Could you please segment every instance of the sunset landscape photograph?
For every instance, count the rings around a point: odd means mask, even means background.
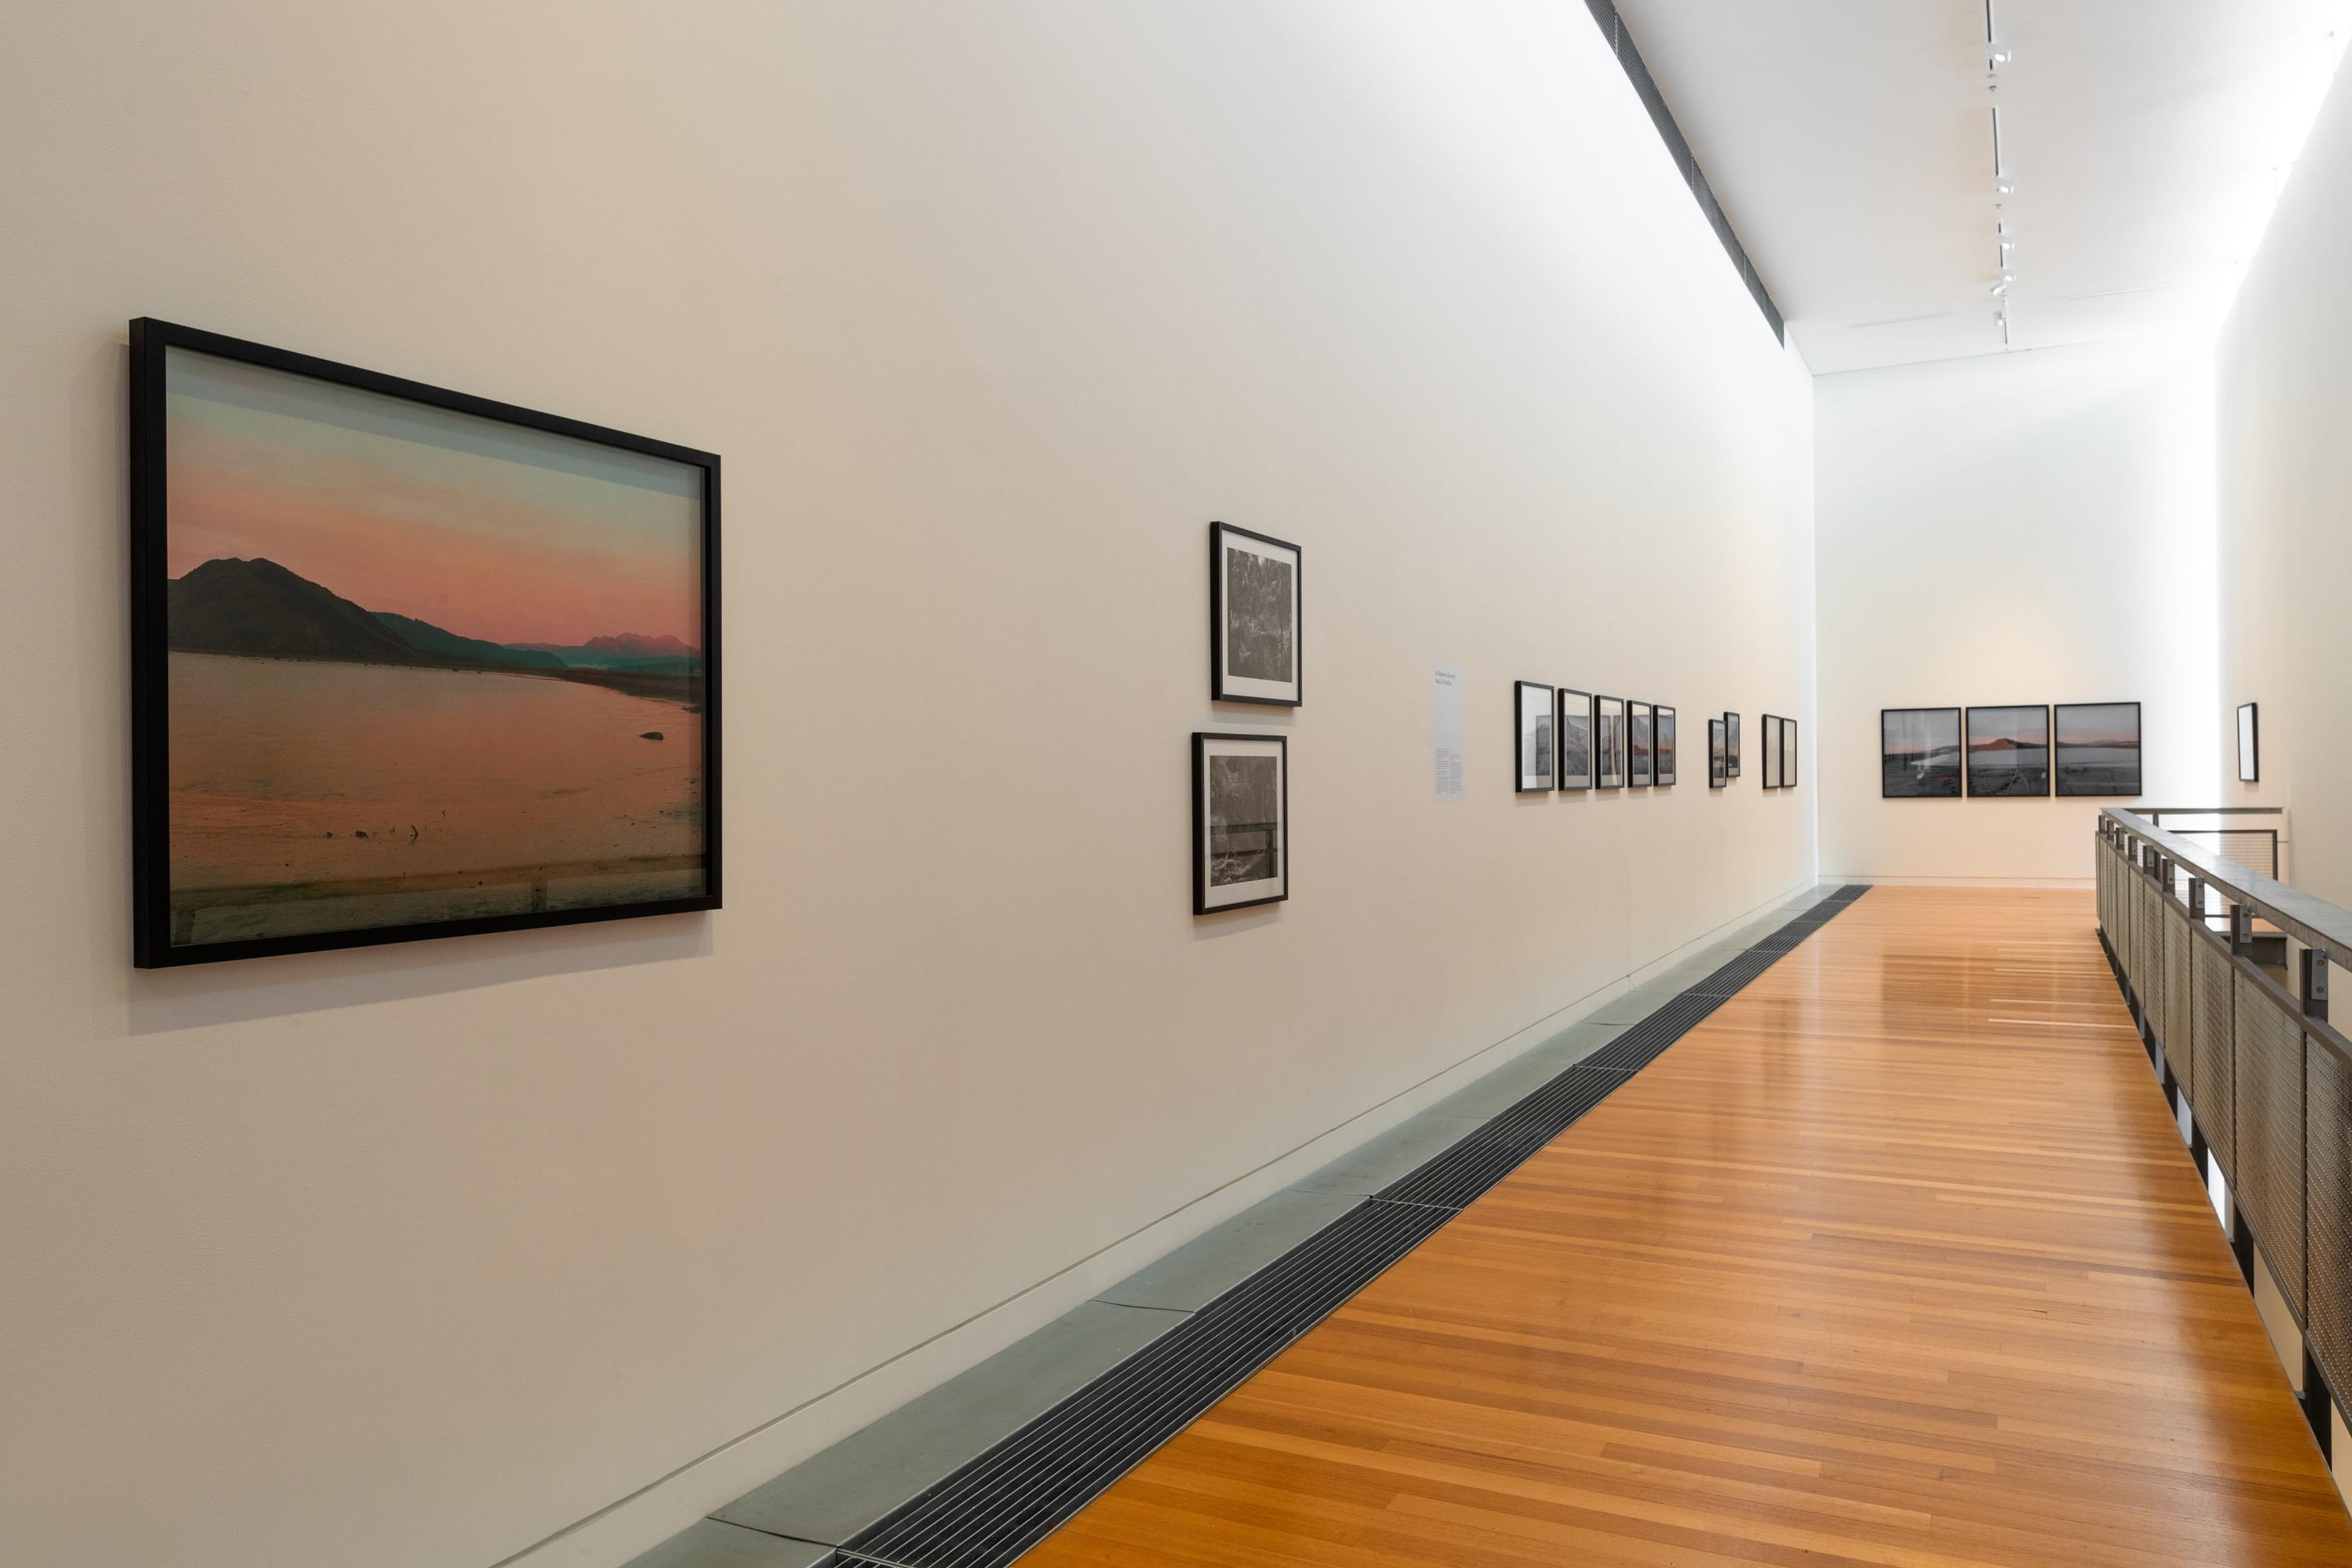
[[[697,898],[707,886],[702,468],[683,462],[174,346],[164,356],[169,912],[174,948]]]

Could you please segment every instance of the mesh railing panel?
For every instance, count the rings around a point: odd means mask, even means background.
[[[2193,1050],[2191,1023],[2191,991],[2190,944],[2193,940],[2185,910],[2166,899],[2159,930],[2164,952],[2163,1026],[2160,1034],[2165,1045],[2165,1059],[2184,1088],[2193,1086]]]
[[[2162,954],[2158,890],[2151,878],[2136,873],[2132,879],[2135,907],[2133,985],[2147,1026],[2161,1038]]]
[[[2238,1184],[2234,1104],[2234,971],[2228,954],[2212,942],[2192,938],[2190,945],[2192,982],[2191,1039],[2193,1060],[2190,1098],[2196,1121],[2228,1184],[2234,1190]]]
[[[2352,1391],[2352,1072],[2334,1050],[2315,1043],[2307,1051],[2306,1159],[2308,1198],[2306,1205],[2307,1331],[2311,1346],[2335,1391]]]
[[[2301,1030],[2249,975],[2236,975],[2235,1039],[2238,1202],[2299,1322],[2305,1319],[2304,1037]]]

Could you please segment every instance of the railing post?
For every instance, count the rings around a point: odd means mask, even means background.
[[[2328,954],[2326,950],[2305,947],[2301,953],[2300,975],[2303,1009],[2305,1016],[2325,1021],[2328,1016]]]
[[[2252,912],[2248,906],[2234,900],[2228,904],[2230,929],[2230,950],[2234,957],[2252,959]]]

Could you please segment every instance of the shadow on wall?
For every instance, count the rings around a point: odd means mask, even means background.
[[[275,957],[179,970],[122,971],[129,978],[127,1032],[139,1035],[404,1001],[557,975],[711,957],[715,950],[708,914],[688,913],[622,922],[434,940],[407,944]]]

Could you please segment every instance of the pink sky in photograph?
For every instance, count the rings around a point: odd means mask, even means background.
[[[470,638],[573,645],[607,634],[668,635],[700,648],[698,501],[685,467],[227,362],[193,356],[175,363],[167,409],[171,522],[167,572],[175,578],[212,558],[266,558],[370,610],[408,616]]]

